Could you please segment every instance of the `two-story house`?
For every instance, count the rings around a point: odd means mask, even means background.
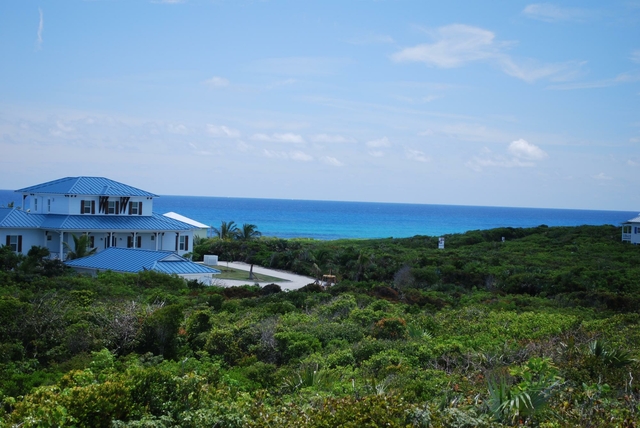
[[[66,259],[65,242],[74,249],[73,235],[88,234],[90,246],[99,252],[110,247],[173,251],[181,255],[192,251],[194,232],[198,227],[153,212],[153,201],[158,195],[102,177],[68,177],[16,190],[22,194],[22,209],[12,208],[0,208],[0,244],[6,244],[16,251],[25,254],[34,245],[48,248],[54,258]]]

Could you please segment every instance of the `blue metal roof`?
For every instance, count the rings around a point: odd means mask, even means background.
[[[154,213],[150,216],[89,215],[74,215],[40,214],[28,213],[21,210],[4,208],[0,208],[0,228],[35,228],[74,231],[106,230],[111,231],[119,230],[134,231],[183,231],[195,229],[194,226]]]
[[[120,272],[136,273],[145,270],[153,270],[169,274],[219,274],[220,271],[188,260],[170,251],[158,251],[138,249],[110,247],[94,255],[78,259],[66,261],[65,262],[69,267],[103,270],[110,270]]]
[[[0,208],[0,227],[11,228],[37,228],[42,220],[40,215],[33,215],[22,210],[14,208]]]
[[[68,177],[16,190],[16,192],[25,193],[71,194],[80,195],[128,196],[139,196],[156,197],[157,195],[119,182],[102,177],[89,177],[82,176],[78,177]]]

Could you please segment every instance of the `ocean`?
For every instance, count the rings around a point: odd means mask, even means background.
[[[384,203],[267,199],[206,197],[188,196],[162,196],[154,200],[154,211],[160,213],[173,211],[203,223],[218,227],[222,221],[234,221],[239,225],[246,223],[255,224],[263,235],[290,238],[300,237],[327,240],[346,238],[371,238],[408,237],[417,235],[440,236],[448,234],[502,227],[533,227],[541,225],[558,226],[599,225],[610,224],[618,226],[623,222],[637,216],[638,212],[582,210],[525,208]],[[12,201],[19,205],[20,195],[8,190],[0,190],[0,206],[5,206]]]

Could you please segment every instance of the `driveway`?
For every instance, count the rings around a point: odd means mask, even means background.
[[[283,281],[275,282],[284,290],[295,290],[303,287],[311,283],[316,282],[314,278],[293,274],[288,272],[265,268],[254,265],[253,272],[259,275],[262,274],[283,279]],[[214,275],[214,280],[217,285],[224,286],[239,286],[248,284],[250,285],[257,284],[262,287],[269,284],[273,283],[273,281],[260,282],[254,283],[249,281],[237,280],[230,280],[224,279],[216,280]],[[250,265],[242,262],[229,262],[228,266],[235,269],[247,271],[250,271]],[[227,265],[227,262],[221,262],[220,265]]]

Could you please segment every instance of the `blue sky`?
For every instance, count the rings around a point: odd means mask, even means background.
[[[160,194],[166,194],[618,210],[640,211],[640,0],[533,3],[524,1],[314,1],[174,0],[20,1],[0,2],[0,188],[14,189],[66,176],[104,176]]]

